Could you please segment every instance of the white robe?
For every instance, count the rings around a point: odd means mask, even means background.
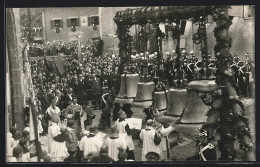
[[[150,129],[149,131],[144,129],[141,130],[140,134],[140,138],[143,142],[142,155],[142,159],[140,160],[145,161],[147,161],[146,157],[145,157],[148,152],[155,152],[159,154],[161,157],[161,154],[160,145],[155,145],[154,140],[154,138],[156,131],[153,127],[149,126],[147,126],[146,129]]]
[[[127,149],[127,145],[125,139],[124,139],[120,137],[116,139],[112,139],[109,137],[108,137],[105,142],[104,144],[107,146],[108,146],[108,156],[112,158],[114,161],[118,161],[118,158],[119,148],[126,150]]]
[[[83,153],[84,157],[86,157],[90,152],[95,153],[99,153],[101,147],[103,143],[101,139],[96,136],[92,137],[90,137],[84,136],[79,143],[79,149],[84,152]]]
[[[53,141],[51,145],[51,156],[54,160],[55,158],[57,162],[63,162],[63,160],[69,156],[69,155],[66,145],[66,141],[62,142],[58,142],[54,140]]]
[[[26,152],[28,153],[23,153],[22,158],[22,162],[30,162],[30,158],[31,160],[30,156],[30,152]]]
[[[51,106],[46,110],[46,114],[47,112],[50,116],[51,118],[53,114],[57,114],[58,116],[60,113],[60,109],[56,106],[54,110],[52,106]],[[51,121],[49,119],[48,126],[50,126]],[[60,126],[60,123],[59,124]]]
[[[7,159],[11,159],[13,156],[13,148],[17,146],[17,144],[12,136],[13,135],[9,132],[8,131],[6,138],[7,136],[6,143],[6,155]]]
[[[117,127],[119,134],[120,137],[125,138],[127,146],[128,146],[129,150],[133,150],[135,149],[134,144],[132,138],[132,136],[131,135],[127,135],[127,133],[125,129],[125,127],[127,124],[127,122],[125,121],[121,121],[120,123],[118,119],[115,123],[115,124]]]
[[[170,150],[169,142],[170,141],[166,142],[166,137],[168,140],[168,136],[173,130],[174,132],[174,127],[170,126],[167,128],[165,128],[162,126],[159,132],[161,135],[161,140],[162,138],[160,145],[162,156],[161,158],[164,160],[165,160],[169,159],[167,157],[167,146]]]
[[[51,123],[51,125],[48,129],[48,153],[51,154],[51,150],[53,139],[53,137],[58,136],[56,135],[60,134],[60,127],[55,123]]]

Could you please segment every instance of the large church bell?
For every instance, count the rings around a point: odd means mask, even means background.
[[[137,92],[137,87],[139,80],[139,75],[137,74],[123,74],[121,75],[121,79],[120,90],[118,96],[116,97],[114,102],[116,103],[125,104],[131,104],[136,96]]]
[[[152,97],[155,86],[155,83],[153,82],[139,82],[137,86],[137,92],[133,105],[132,103],[132,107],[141,108],[150,108],[152,104],[153,97]]]

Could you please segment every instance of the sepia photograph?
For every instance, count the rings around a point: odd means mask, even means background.
[[[33,163],[90,163],[101,162],[105,163],[164,162],[231,162],[256,161],[255,73],[255,5],[203,6],[176,6],[79,7],[43,7],[5,8],[5,33],[6,39],[5,51],[5,159],[6,164]]]

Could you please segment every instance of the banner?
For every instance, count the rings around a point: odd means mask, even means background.
[[[129,118],[125,119],[128,124],[130,129],[134,129],[133,128],[140,130],[142,129],[142,119],[136,118]]]

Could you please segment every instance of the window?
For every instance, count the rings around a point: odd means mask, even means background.
[[[243,8],[243,18],[254,17],[255,17],[255,6],[253,5],[244,5]]]
[[[68,18],[67,21],[67,27],[72,27],[70,26],[79,27],[79,18],[77,17],[70,17],[72,18]]]
[[[255,6],[251,5],[249,6],[248,17],[255,17]]]
[[[55,27],[63,28],[63,20],[61,19],[52,19],[51,22],[51,29],[53,29]]]
[[[98,25],[99,25],[99,16],[89,16],[88,19],[88,26],[92,26],[93,24]]]

